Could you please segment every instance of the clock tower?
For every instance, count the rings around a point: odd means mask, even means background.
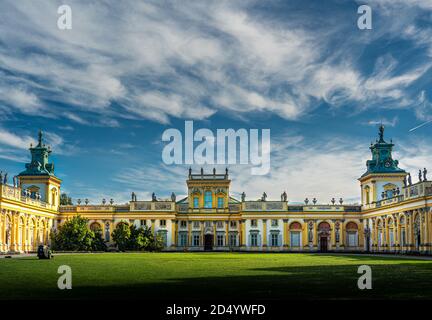
[[[389,143],[384,140],[384,127],[382,124],[379,128],[379,137],[374,144],[371,144],[370,148],[372,156],[372,160],[367,160],[366,164],[367,170],[359,179],[361,185],[362,205],[367,206],[374,202],[384,199],[391,198],[398,195],[401,191],[403,186],[403,180],[407,173],[398,167],[398,160],[393,159],[392,152],[394,145],[391,140]]]

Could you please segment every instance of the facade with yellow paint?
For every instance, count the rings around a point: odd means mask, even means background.
[[[310,203],[307,199],[304,204],[289,204],[285,192],[279,201],[268,201],[265,194],[259,201],[248,201],[244,193],[239,200],[230,195],[230,178],[227,170],[223,173],[201,171],[194,174],[190,169],[187,180],[188,196],[178,201],[173,193],[170,200],[162,201],[153,196],[151,201],[139,201],[134,194],[129,204],[119,205],[110,204],[92,205],[79,203],[75,205],[59,205],[61,181],[54,175],[54,166],[49,161],[50,149],[44,145],[40,133],[38,146],[30,148],[32,159],[24,171],[17,176],[12,186],[2,177],[0,200],[0,253],[34,251],[38,244],[49,244],[49,233],[67,219],[78,214],[89,219],[89,228],[102,230],[105,240],[112,244],[111,234],[119,222],[140,226],[148,226],[163,238],[166,251],[195,251],[212,250],[229,251],[354,252],[366,252],[413,253],[432,254],[432,232],[432,182],[427,180],[426,171],[419,173],[419,181],[413,184],[410,177],[392,157],[393,144],[384,141],[384,129],[381,125],[378,139],[370,147],[372,159],[367,161],[367,170],[360,178],[361,205],[350,205],[333,199],[331,204],[318,204],[314,198]]]

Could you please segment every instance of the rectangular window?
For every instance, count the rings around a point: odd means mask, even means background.
[[[237,226],[237,222],[235,221],[230,221],[230,227],[232,228],[236,228]]]
[[[253,227],[257,227],[257,220],[253,219],[252,221],[251,219],[251,226]]]
[[[258,235],[256,233],[252,233],[250,238],[251,240],[251,246],[258,246]]]
[[[279,246],[278,240],[279,236],[277,233],[272,233],[271,236],[271,246]]]
[[[200,244],[200,235],[198,234],[194,234],[193,237],[193,246],[199,246]]]
[[[192,207],[196,208],[199,208],[199,198],[198,197],[194,197],[193,200],[194,206]]]
[[[218,208],[224,208],[224,198],[222,197],[218,197]]]
[[[211,221],[206,221],[205,224],[206,229],[207,228],[211,227]]]
[[[276,219],[272,219],[271,222],[271,226],[273,227],[277,227],[278,225],[278,220]]]
[[[181,221],[180,222],[180,227],[182,228],[186,228],[187,226],[187,221],[183,220]]]
[[[217,224],[217,228],[219,228],[219,229],[223,228],[223,222],[222,221],[218,221]]]
[[[193,228],[195,228],[195,229],[200,227],[200,222],[198,221],[193,221]]]
[[[217,246],[224,246],[224,235],[220,234],[218,234],[217,237]]]
[[[166,225],[166,220],[160,220],[160,225],[161,227],[165,227]]]
[[[300,247],[300,232],[292,232],[291,230],[290,235],[290,239],[291,247]]]
[[[179,233],[179,246],[183,246],[181,247],[187,246],[187,234],[183,232],[181,233]]]
[[[142,226],[146,226],[147,224],[146,220],[142,220],[140,221],[141,225]]]
[[[351,247],[357,247],[357,233],[355,232],[349,232],[348,235],[348,246]]]
[[[394,245],[394,233],[392,229],[391,231],[390,229],[389,234],[390,240],[389,238],[390,244],[389,242],[390,246],[390,247]]]
[[[213,207],[212,202],[212,192],[210,191],[206,191],[204,197],[204,208],[211,208]]]
[[[237,246],[237,235],[233,233],[232,232],[229,236],[229,245],[232,246]]]

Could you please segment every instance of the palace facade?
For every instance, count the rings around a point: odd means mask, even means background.
[[[230,251],[361,252],[413,253],[432,254],[432,182],[427,180],[426,170],[419,172],[419,182],[413,183],[410,175],[398,166],[398,161],[392,158],[393,143],[384,141],[384,129],[381,125],[378,139],[370,147],[372,158],[366,162],[366,171],[359,179],[362,205],[351,205],[332,199],[331,204],[318,204],[315,198],[311,201],[305,199],[305,204],[290,204],[284,192],[279,201],[269,201],[266,194],[258,201],[247,200],[244,192],[239,200],[230,195],[230,178],[227,170],[223,173],[209,172],[189,173],[187,181],[188,197],[178,200],[173,193],[170,200],[162,201],[153,196],[151,201],[139,201],[134,193],[128,204],[118,205],[104,201],[99,205],[90,205],[87,201],[73,205],[60,205],[61,180],[55,176],[53,163],[49,163],[50,148],[44,144],[40,132],[37,147],[30,146],[31,162],[25,165],[26,169],[15,177],[12,184],[8,184],[8,178],[1,174],[0,193],[0,253],[34,252],[39,244],[50,244],[50,233],[71,216],[80,215],[89,219],[89,228],[102,230],[105,240],[112,245],[111,233],[120,222],[140,226],[148,226],[163,238],[166,251],[198,251],[211,250]]]

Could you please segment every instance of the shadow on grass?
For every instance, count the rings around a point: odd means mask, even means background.
[[[166,278],[162,280],[138,279],[136,283],[124,285],[108,285],[96,282],[83,283],[78,276],[74,277],[73,290],[58,290],[55,283],[51,287],[33,285],[28,287],[17,284],[15,288],[0,289],[0,299],[139,299],[162,300],[172,299],[181,300],[212,300],[216,299],[233,300],[243,299],[256,300],[301,299],[432,299],[432,264],[423,263],[391,264],[372,265],[373,290],[358,290],[357,281],[360,275],[357,271],[358,265],[351,265],[290,267],[260,268],[246,270],[256,275],[240,275],[232,274],[227,276],[211,277]]]

